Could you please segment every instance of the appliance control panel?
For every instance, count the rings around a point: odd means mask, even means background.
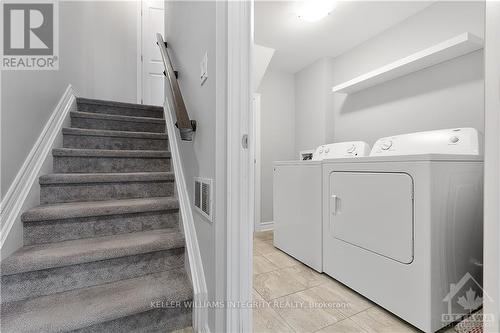
[[[313,155],[313,160],[319,160],[339,158],[358,157],[364,156],[368,156],[370,149],[369,145],[365,142],[359,141],[353,141],[347,142],[333,143],[319,146],[315,151]]]
[[[477,155],[481,154],[482,137],[475,128],[456,128],[454,129],[447,129],[412,133],[382,138],[376,141],[369,156],[413,155],[424,154],[456,154]]]

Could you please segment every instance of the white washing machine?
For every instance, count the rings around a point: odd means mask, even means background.
[[[273,203],[274,219],[274,245],[278,248],[321,273],[322,271],[322,174],[321,162],[323,158],[350,158],[369,155],[369,146],[364,142],[346,142],[323,145],[317,148],[310,161],[287,161],[274,163]]]
[[[425,332],[434,332],[468,312],[466,292],[470,286],[480,297],[482,276],[482,232],[483,160],[479,150],[479,136],[476,130],[469,128],[462,128],[409,134],[380,139],[375,144],[369,156],[356,159],[323,160],[323,271],[331,276]],[[461,296],[466,297],[459,302]]]

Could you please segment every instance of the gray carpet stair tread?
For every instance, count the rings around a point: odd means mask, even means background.
[[[192,297],[192,288],[189,283],[189,279],[182,269],[178,269],[122,281],[55,294],[13,303],[2,309],[2,332],[56,332],[73,330],[147,311],[151,309],[151,302],[160,301],[167,303],[190,301]]]
[[[191,308],[163,310],[160,305],[193,300],[193,291],[185,266],[185,239],[179,227],[179,201],[174,197],[175,175],[170,170],[171,159],[163,107],[83,98],[77,98],[77,109],[70,111],[71,123],[62,130],[64,148],[52,148],[53,173],[39,177],[41,205],[25,211],[22,215],[25,245],[0,262],[0,274],[6,293],[0,311],[0,332],[35,332],[40,333],[78,331],[86,332],[107,331],[111,328],[118,332],[165,331],[191,325]]]
[[[119,115],[108,114],[96,113],[76,111],[71,111],[70,114],[71,117],[82,118],[94,119],[101,120],[108,120],[128,122],[143,123],[151,123],[164,124],[165,120],[160,118],[144,117],[131,116]]]
[[[116,150],[94,149],[85,149],[63,148],[55,148],[51,151],[53,156],[62,156],[85,157],[106,157],[139,158],[170,158],[171,153],[167,151],[145,150]]]
[[[159,106],[140,104],[127,103],[123,102],[92,99],[77,97],[77,104],[91,104],[100,106],[121,107],[126,108],[130,108],[144,110],[150,110],[154,111],[163,112],[163,107]]]
[[[169,139],[166,133],[144,132],[121,131],[115,130],[104,130],[94,129],[72,128],[63,128],[61,133],[65,134],[85,136],[112,137],[129,138],[154,139],[163,140]]]
[[[136,172],[134,173],[66,173],[42,175],[39,179],[39,183],[42,185],[59,184],[71,184],[94,183],[114,183],[118,182],[122,183],[133,182],[169,181],[173,181],[175,177],[173,172]]]
[[[150,231],[138,232],[94,238],[90,238],[27,246],[23,247],[1,262],[2,275],[9,275],[21,273],[97,261],[123,257],[152,252],[184,247],[184,236],[179,232],[173,232],[167,229],[160,229]]]
[[[22,216],[22,222],[28,222],[74,218],[83,217],[109,215],[137,213],[179,209],[178,199],[174,197],[154,197],[152,198],[125,199],[117,200],[78,202],[62,203],[38,206],[27,211]]]

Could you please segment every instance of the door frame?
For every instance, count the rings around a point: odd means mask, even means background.
[[[253,209],[252,196],[255,185],[249,181],[253,168],[253,162],[249,157],[251,152],[241,148],[241,137],[243,133],[252,133],[251,108],[251,58],[250,47],[253,42],[253,0],[249,1],[229,1],[227,15],[228,70],[227,157],[227,223],[226,244],[227,280],[226,295],[228,301],[250,302],[252,298],[252,239],[253,225],[251,217]],[[500,46],[496,42],[500,36],[500,2],[486,1],[485,50],[485,160],[484,234],[484,290],[495,301],[485,305],[484,313],[494,315],[494,324],[490,327],[485,327],[487,332],[498,332],[500,308],[500,288],[498,284],[500,273],[500,210],[497,205],[500,197]],[[226,332],[252,332],[252,311],[250,307],[228,307],[226,315]],[[250,148],[253,141],[250,137]]]
[[[500,314],[500,288],[499,284],[500,272],[500,228],[499,224],[500,218],[499,202],[500,198],[500,46],[497,42],[500,38],[500,2],[494,1],[486,1],[485,8],[485,47],[484,51],[485,67],[485,130],[484,189],[484,220],[483,283],[484,291],[493,301],[484,303],[484,314],[494,316],[493,324],[485,326],[485,332],[498,332],[500,328],[499,318]]]
[[[148,0],[136,0],[136,11],[137,19],[136,32],[137,36],[136,53],[136,73],[137,77],[136,88],[136,100],[137,104],[144,104],[144,95],[143,72],[144,66],[143,51],[142,28],[143,13],[144,9],[144,3]],[[165,32],[165,23],[166,21],[164,16],[163,27],[163,31],[159,31],[163,36]]]
[[[138,0],[136,3],[137,27],[136,26],[137,40],[137,46],[136,51],[137,49],[136,60],[137,79],[136,98],[137,104],[143,104],[142,79],[143,81],[142,74],[142,57],[141,59],[142,53],[142,6],[143,0]]]
[[[253,95],[252,112],[253,130],[252,134],[254,146],[254,164],[253,162],[254,173],[254,231],[262,230],[261,199],[261,141],[260,143],[261,133],[260,121],[261,117],[261,93],[254,93]]]
[[[253,0],[248,1],[227,1],[227,8],[227,146],[227,190],[226,275],[227,282],[226,291],[226,298],[228,305],[226,311],[226,332],[252,332],[252,310],[249,305],[252,301],[252,265],[254,216],[254,171],[253,154],[254,146],[252,112],[252,86],[251,69],[253,37]],[[248,136],[248,148],[244,147],[244,135]]]

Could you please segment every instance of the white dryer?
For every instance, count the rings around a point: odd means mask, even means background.
[[[482,276],[482,230],[483,162],[479,149],[479,136],[476,130],[469,128],[459,128],[402,135],[380,139],[375,144],[369,157],[354,159],[323,160],[323,269],[326,273],[425,332],[435,332],[469,311],[459,299],[471,288],[480,296]]]
[[[325,158],[350,158],[360,156],[367,156],[369,152],[369,146],[364,142],[346,142],[323,145],[316,149],[311,161],[287,161],[274,163],[273,201],[274,221],[274,245],[278,248],[321,273],[322,271],[322,175],[321,161]]]

